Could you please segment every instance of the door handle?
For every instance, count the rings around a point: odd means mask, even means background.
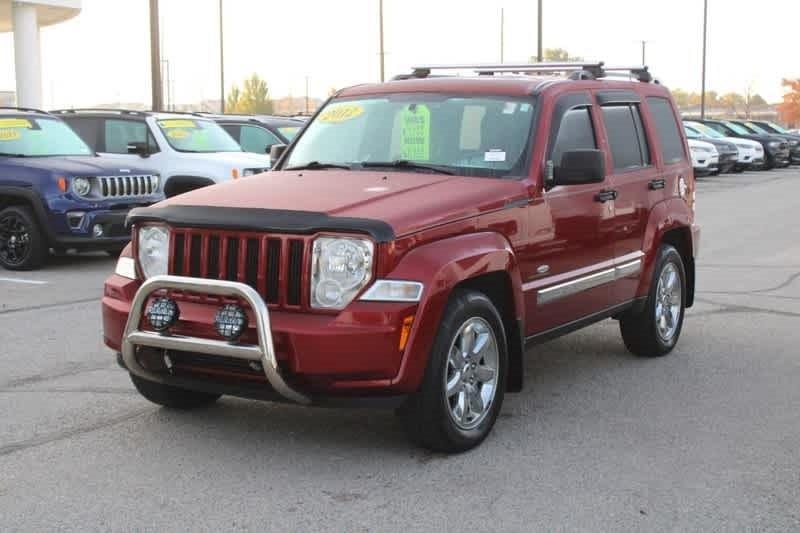
[[[611,200],[615,200],[618,195],[618,191],[611,189],[605,189],[595,194],[594,200],[598,202],[604,203]]]
[[[653,190],[655,190],[664,189],[665,185],[665,179],[653,179],[655,180],[651,180],[648,184],[648,189]]]

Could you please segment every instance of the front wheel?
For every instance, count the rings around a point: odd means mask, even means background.
[[[40,268],[44,263],[48,253],[48,248],[43,234],[30,208],[23,206],[11,206],[0,211],[0,266],[9,270],[34,270]]]
[[[465,451],[481,443],[492,429],[501,407],[505,392],[508,358],[505,333],[500,315],[490,299],[480,292],[468,290],[457,290],[448,303],[430,356],[427,370],[420,390],[411,396],[401,412],[410,437],[419,444],[433,450],[451,453]]]
[[[620,319],[620,330],[626,347],[633,354],[646,357],[655,357],[665,355],[675,347],[681,332],[685,312],[686,278],[682,257],[672,245],[661,245],[649,293],[644,308],[639,312],[629,312]]]
[[[131,379],[138,392],[148,400],[156,404],[169,408],[186,410],[204,406],[214,403],[221,395],[188,390],[168,385],[147,380],[133,374],[130,374]]]

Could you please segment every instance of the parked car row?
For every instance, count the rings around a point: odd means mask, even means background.
[[[68,109],[49,112],[20,108],[0,108],[0,267],[13,270],[28,270],[42,267],[50,252],[102,250],[116,255],[131,239],[124,222],[129,210],[205,186],[260,173],[270,168],[270,150],[273,145],[289,143],[306,122],[300,119],[268,116],[220,115],[201,113],[172,113],[103,109]]]
[[[695,171],[697,175],[718,174],[724,172],[740,172],[746,169],[768,169],[785,167],[791,164],[800,164],[800,136],[792,134],[773,122],[733,120],[688,119],[684,121],[684,128],[692,152]]]

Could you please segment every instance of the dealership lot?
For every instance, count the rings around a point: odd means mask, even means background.
[[[180,413],[159,409],[139,397],[100,339],[100,300],[103,278],[113,267],[113,260],[101,255],[56,258],[45,270],[31,273],[0,272],[0,473],[0,522],[4,529],[174,529],[177,522],[182,529],[427,530],[631,529],[800,529],[800,386],[800,327],[800,235],[796,220],[800,170],[792,169],[701,178],[698,190],[698,220],[703,227],[696,306],[689,311],[681,342],[671,356],[653,361],[628,355],[611,320],[532,349],[526,363],[527,386],[521,394],[508,395],[496,430],[481,447],[456,457],[431,454],[408,444],[398,421],[388,412],[368,410],[314,410],[227,398],[209,409]]]

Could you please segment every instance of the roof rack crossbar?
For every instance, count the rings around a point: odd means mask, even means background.
[[[14,106],[0,106],[0,110],[9,110],[29,112],[36,113],[45,114],[49,114],[47,111],[35,108],[22,107]]]
[[[412,74],[398,75],[393,79],[402,79],[425,78],[431,76],[432,71],[453,70],[470,70],[480,75],[491,75],[504,73],[515,74],[555,73],[560,72],[568,73],[572,79],[594,79],[607,77],[608,74],[625,73],[642,82],[652,82],[653,78],[646,66],[618,67],[606,67],[603,62],[545,62],[541,63],[520,63],[482,64],[420,65],[412,67]]]
[[[140,114],[146,114],[148,111],[127,109],[107,108],[94,108],[91,107],[87,108],[70,108],[53,110],[52,113],[58,113],[62,114],[80,112],[101,112],[125,114],[133,115]]]

